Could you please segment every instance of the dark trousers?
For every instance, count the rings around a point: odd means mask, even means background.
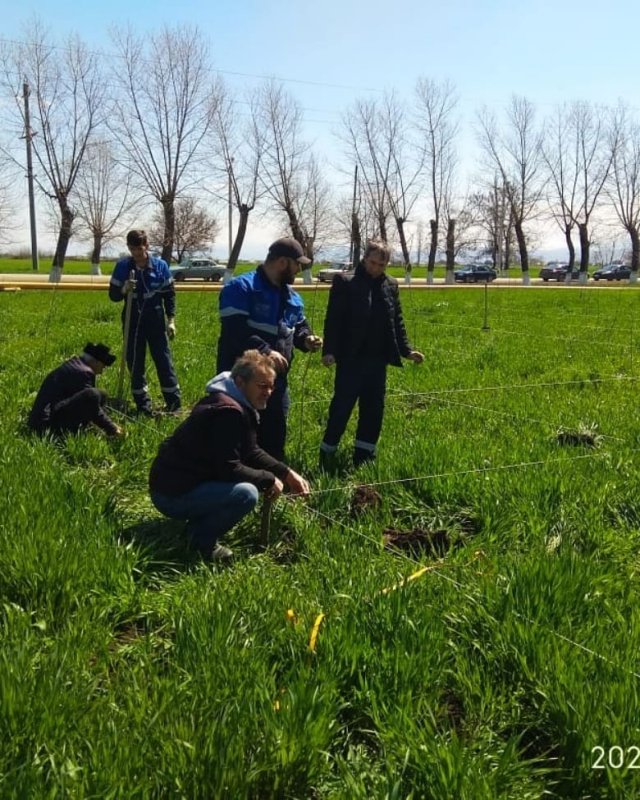
[[[113,431],[115,427],[105,414],[103,408],[106,398],[106,393],[99,389],[89,387],[57,403],[52,410],[46,429],[58,433],[76,433],[91,423],[94,423],[109,433]]]
[[[382,426],[386,385],[386,363],[381,359],[363,357],[357,358],[341,359],[336,365],[334,393],[329,410],[329,416],[323,440],[323,444],[330,449],[337,448],[357,400],[359,405],[359,416],[356,434],[355,449],[373,457]]]
[[[277,376],[274,389],[264,410],[259,412],[260,420],[257,435],[258,445],[273,457],[280,461],[284,461],[285,455],[285,446],[287,431],[287,419],[290,403],[290,399],[286,377]]]
[[[176,410],[180,408],[181,402],[180,389],[173,365],[163,316],[158,314],[157,318],[132,317],[127,346],[127,363],[131,377],[131,388],[137,409],[151,410],[151,400],[148,390],[145,371],[145,362],[147,345],[155,365],[160,387],[168,410]]]

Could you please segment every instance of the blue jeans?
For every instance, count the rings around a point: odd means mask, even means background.
[[[190,491],[177,497],[151,491],[151,499],[155,507],[166,516],[175,519],[187,521],[187,530],[195,547],[205,555],[211,552],[217,540],[247,514],[255,508],[259,494],[256,487],[249,483],[234,483],[215,481],[211,481],[200,484]]]

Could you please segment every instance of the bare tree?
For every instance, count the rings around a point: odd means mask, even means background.
[[[580,238],[580,280],[586,283],[589,264],[589,250],[591,243],[589,237],[589,226],[593,212],[605,187],[613,161],[613,156],[616,149],[607,142],[607,127],[602,109],[596,110],[586,102],[576,102],[570,107],[568,133],[574,159],[570,169],[575,172],[576,192],[576,204],[572,219],[578,227],[578,234]]]
[[[513,247],[513,214],[507,199],[507,192],[501,181],[496,178],[492,186],[486,191],[474,192],[469,199],[469,206],[473,213],[475,224],[483,233],[483,237],[495,267],[500,270],[508,269]]]
[[[407,128],[404,110],[392,93],[386,96],[382,104],[383,144],[385,150],[380,154],[385,160],[387,151],[389,155],[390,169],[386,186],[388,201],[396,225],[404,263],[407,282],[411,271],[410,249],[407,243],[405,226],[420,195],[422,189],[421,180],[424,168],[425,152],[423,148],[418,148],[415,142],[410,139]]]
[[[30,105],[31,123],[32,146],[38,173],[35,177],[36,185],[56,205],[59,219],[57,241],[50,277],[52,281],[59,280],[71,236],[74,217],[73,192],[88,144],[102,120],[105,94],[105,84],[99,70],[97,61],[78,37],[70,36],[63,47],[56,47],[37,21],[30,31],[28,43],[8,43],[3,46],[1,55],[5,82],[16,99],[16,118],[24,131],[25,117],[21,88],[23,81],[27,83],[34,102]]]
[[[232,276],[242,248],[248,225],[249,216],[259,198],[265,193],[264,188],[259,189],[258,181],[264,143],[264,139],[259,126],[257,112],[259,97],[251,102],[252,112],[248,123],[239,109],[239,104],[230,95],[228,91],[221,86],[220,97],[215,109],[213,130],[214,136],[214,153],[216,161],[220,163],[219,169],[225,176],[231,202],[238,212],[238,222],[232,246],[228,257],[226,281]]]
[[[292,236],[300,243],[308,257],[312,259],[324,244],[333,224],[329,187],[324,179],[318,162],[301,135],[301,110],[294,98],[275,81],[268,81],[261,87],[255,101],[255,120],[264,142],[260,180],[278,213],[285,216]],[[306,270],[306,280],[310,280],[310,271]]]
[[[374,212],[377,229],[374,234],[387,242],[388,239],[388,223],[392,212],[389,200],[388,188],[391,170],[391,155],[385,147],[384,134],[378,102],[374,101],[358,101],[344,114],[341,137],[347,147],[347,154],[350,161],[358,167],[358,179],[364,204]]]
[[[575,263],[575,248],[572,237],[578,206],[578,165],[577,138],[571,135],[570,112],[564,105],[557,108],[553,117],[545,126],[549,132],[542,148],[543,159],[549,176],[549,193],[548,200],[552,216],[562,231],[567,245],[569,257],[569,267],[567,271],[567,281],[570,282]]]
[[[439,235],[443,205],[452,203],[453,180],[457,161],[455,150],[455,141],[458,131],[458,121],[454,117],[458,102],[454,86],[449,82],[438,83],[432,79],[420,78],[416,84],[417,107],[417,125],[422,137],[426,168],[434,217],[430,221],[430,240],[427,271],[428,282],[432,284],[439,239]]]
[[[136,203],[137,198],[132,198],[130,190],[130,171],[122,168],[114,156],[112,144],[105,140],[97,140],[87,145],[86,155],[78,174],[76,195],[77,199],[77,217],[88,229],[92,242],[91,262],[93,274],[100,274],[100,263],[102,247],[122,232],[120,226],[124,217]]]
[[[612,166],[608,190],[609,195],[619,220],[629,235],[631,242],[631,282],[637,282],[640,263],[640,127],[635,120],[630,119],[628,109],[620,105],[614,117],[609,143],[612,154]]]
[[[155,36],[136,36],[132,30],[114,32],[114,39],[120,58],[114,61],[114,77],[119,89],[113,112],[114,119],[111,130],[127,154],[129,166],[140,187],[150,193],[162,206],[164,225],[162,257],[170,262],[174,245],[176,220],[175,203],[179,194],[186,194],[199,182],[203,169],[204,153],[203,142],[212,125],[217,103],[217,87],[211,78],[207,44],[197,29],[184,27],[173,29],[165,27]]]
[[[190,197],[181,197],[176,200],[174,206],[175,221],[172,256],[177,262],[181,262],[184,254],[208,248],[214,244],[220,231],[219,221],[208,211],[198,206],[194,198]],[[165,243],[164,238],[166,230],[163,209],[158,207],[149,230],[149,238],[152,245],[161,247],[164,252]]]
[[[541,168],[542,156],[542,133],[536,129],[534,106],[525,98],[513,96],[507,111],[505,124],[499,127],[495,115],[484,109],[478,116],[480,144],[492,168],[492,172],[497,170],[506,189],[508,202],[513,216],[514,229],[519,251],[524,285],[530,283],[526,224],[536,214],[544,186],[544,179]]]

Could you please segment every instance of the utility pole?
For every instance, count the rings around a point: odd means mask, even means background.
[[[351,235],[349,256],[349,260],[355,268],[355,255],[354,248],[355,250],[354,234],[354,220],[356,212],[356,202],[357,184],[358,166],[356,163],[354,171],[354,177],[353,196],[352,205],[351,228]]]
[[[232,202],[232,169],[233,159],[231,159],[228,177],[228,263],[231,259],[232,247],[233,243],[232,226],[233,205]]]
[[[32,150],[32,139],[35,134],[32,132],[30,124],[29,102],[30,90],[28,81],[25,79],[23,85],[25,131],[24,138],[26,142],[27,168],[27,172],[29,203],[31,243],[32,265],[33,272],[39,270],[38,256],[37,237],[33,175]]]

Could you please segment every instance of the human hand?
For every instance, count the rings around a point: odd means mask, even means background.
[[[276,477],[272,486],[265,490],[264,494],[265,498],[271,501],[276,499],[282,494],[284,487],[283,483],[280,479]]]
[[[416,364],[421,364],[424,360],[424,356],[421,352],[417,351],[411,351],[408,356],[409,360]]]
[[[331,354],[327,354],[322,357],[322,363],[326,368],[335,364],[335,357]]]
[[[287,487],[292,493],[304,496],[308,496],[310,492],[310,487],[308,482],[300,475],[291,469],[285,478],[285,483]]]
[[[169,339],[174,339],[176,334],[176,327],[174,319],[169,319],[167,322],[167,334]]]
[[[288,367],[288,361],[280,352],[273,350],[269,353],[269,357],[272,361],[274,368],[277,372],[284,372]]]
[[[316,335],[308,335],[305,339],[305,346],[308,352],[315,352],[321,349],[323,342],[322,338]]]
[[[124,297],[131,292],[135,292],[136,286],[136,281],[132,279],[127,279],[121,288],[121,292]]]

